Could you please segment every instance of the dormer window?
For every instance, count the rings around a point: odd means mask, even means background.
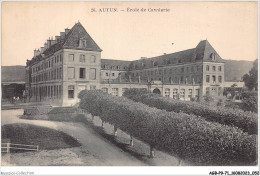
[[[82,42],[82,46],[85,47],[86,47],[86,40],[83,40]]]
[[[211,53],[210,55],[210,59],[213,61],[216,61],[216,54],[215,53]]]
[[[86,47],[86,39],[82,38],[81,40],[80,38],[79,47],[84,48]]]

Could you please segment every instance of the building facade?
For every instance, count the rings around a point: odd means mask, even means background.
[[[79,101],[77,96],[80,91],[86,89],[100,89],[106,92],[120,97],[127,88],[145,88],[155,93],[159,93],[167,97],[185,100],[198,99],[205,95],[220,96],[223,94],[224,82],[224,64],[223,60],[214,49],[207,40],[200,41],[198,45],[194,48],[170,54],[166,54],[151,58],[143,58],[133,61],[128,61],[105,59],[101,59],[101,53],[102,51],[80,23],[76,23],[71,29],[67,29],[54,39],[49,39],[42,48],[34,51],[34,57],[26,63],[26,81],[25,85],[30,101],[37,101],[47,102],[53,105],[62,106],[69,106],[73,105]]]

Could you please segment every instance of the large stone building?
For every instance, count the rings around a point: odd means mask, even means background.
[[[162,94],[164,96],[186,100],[193,98],[199,98],[205,95],[219,96],[223,94],[224,80],[224,64],[223,60],[214,49],[207,40],[200,41],[198,45],[194,48],[170,54],[149,58],[143,58],[133,61],[126,61],[105,59],[101,59],[101,53],[102,51],[80,23],[76,23],[71,29],[65,29],[65,32],[61,32],[60,36],[56,36],[54,40],[49,38],[42,48],[34,51],[34,57],[26,62],[26,78],[26,89],[29,95],[31,101],[45,101],[57,106],[68,106],[73,105],[78,102],[77,94],[84,89],[100,89],[111,94],[121,96],[124,91],[129,88],[145,88],[153,92]]]

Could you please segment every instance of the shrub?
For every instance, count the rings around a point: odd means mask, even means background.
[[[257,91],[247,91],[242,93],[242,101],[241,108],[246,111],[249,111],[257,113],[258,111],[258,96]]]
[[[48,114],[49,120],[58,121],[73,121],[73,120],[75,117],[77,110],[77,108],[73,107],[56,107],[52,109]]]
[[[168,111],[181,112],[179,111],[189,114],[193,114],[197,116],[200,116],[206,119],[206,120],[237,127],[248,133],[253,134],[257,134],[257,114],[249,112],[245,112],[241,110],[236,110],[228,108],[218,107],[214,107],[205,105],[198,103],[183,101],[172,99],[167,98],[157,95],[150,93],[146,93],[140,94],[136,93],[136,97],[134,94],[131,94],[131,89],[125,90],[124,96],[135,101],[143,103],[152,107],[155,107],[159,109],[163,109]],[[138,90],[133,90],[134,93]]]
[[[171,154],[177,155],[182,159],[191,161],[198,165],[226,165],[251,164],[256,161],[256,135],[250,135],[237,128],[224,125],[217,123],[205,121],[205,119],[191,115],[181,113],[169,112],[150,107],[141,103],[135,102],[126,98],[114,96],[108,94],[101,91],[93,90],[89,91],[85,90],[79,93],[80,102],[79,107],[86,110],[94,116],[98,116],[104,121],[116,126],[134,137],[139,139],[157,149],[162,150]]]

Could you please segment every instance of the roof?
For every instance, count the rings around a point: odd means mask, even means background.
[[[124,70],[128,69],[129,66],[132,61],[117,60],[111,59],[101,59],[101,68],[104,69],[120,70]],[[117,69],[117,66],[120,66],[120,69]]]
[[[16,83],[25,82],[25,75],[26,69],[25,71],[25,66],[2,66],[1,69],[1,82],[4,83],[8,82],[12,83]]]
[[[151,68],[155,66],[153,65],[159,66],[163,66],[175,64],[180,64],[194,62],[200,61],[217,62],[224,62],[224,61],[218,54],[215,50],[207,40],[202,40],[204,41],[200,41],[198,45],[194,48],[181,51],[169,54],[166,54],[159,56],[149,58],[141,59],[134,61],[130,67],[133,69],[140,69]],[[213,52],[216,60],[212,61],[212,56]]]
[[[59,42],[52,45],[42,53],[44,55],[39,55],[35,57],[32,58],[32,63],[36,63],[42,59],[44,59],[44,57],[52,54],[61,49],[72,49],[90,51],[96,51],[100,52],[102,51],[100,47],[98,46],[85,29],[81,24],[80,21],[73,26],[65,36],[63,40],[62,38]],[[86,40],[86,46],[84,47],[79,47],[79,43],[80,39],[82,39]],[[40,60],[39,57],[42,57]]]
[[[80,49],[91,51],[96,51],[100,52],[102,51],[100,48],[91,37],[87,32],[83,26],[82,26],[80,22],[79,22],[73,26],[73,27],[68,33],[65,38],[64,44],[63,46],[64,48],[75,49],[79,49],[79,40],[81,39],[85,39],[86,41],[86,47]]]

